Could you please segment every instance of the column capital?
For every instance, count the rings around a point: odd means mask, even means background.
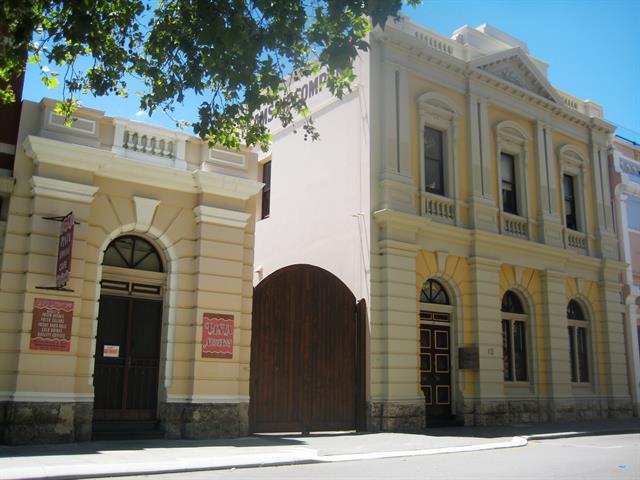
[[[248,213],[202,205],[194,207],[193,211],[196,217],[196,222],[199,223],[214,224],[236,228],[246,229],[251,214]]]

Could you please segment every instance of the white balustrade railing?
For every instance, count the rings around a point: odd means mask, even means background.
[[[422,192],[421,199],[422,201],[423,215],[431,217],[439,221],[452,224],[455,223],[456,215],[455,201],[452,199],[438,195],[426,192]]]
[[[182,169],[186,168],[185,156],[186,152],[186,140],[190,135],[125,119],[114,119],[115,131],[113,145],[113,151],[127,158],[144,162],[157,164]]]
[[[603,119],[603,108],[599,105],[595,103],[588,100],[584,101],[578,98],[561,91],[558,92],[564,104],[570,108],[588,116]]]
[[[529,235],[529,227],[527,218],[522,217],[505,212],[501,212],[501,229],[502,233],[521,238],[528,239]]]
[[[565,238],[565,247],[584,252],[588,251],[587,250],[587,236],[585,233],[576,231],[568,228],[565,228],[564,234]]]
[[[153,135],[151,136],[135,130],[125,130],[122,141],[122,147],[131,150],[158,156],[172,158],[174,157],[174,141]]]

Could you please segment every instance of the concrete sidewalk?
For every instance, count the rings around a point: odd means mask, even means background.
[[[421,434],[379,433],[372,434],[344,433],[324,433],[305,436],[293,435],[261,435],[236,439],[199,441],[179,440],[148,440],[91,442],[72,444],[10,447],[0,445],[0,479],[54,479],[85,478],[235,468],[346,461],[451,453],[523,446],[531,439],[555,438],[582,435],[640,432],[640,418],[604,420],[558,424],[532,424],[501,427],[460,427],[428,429]]]

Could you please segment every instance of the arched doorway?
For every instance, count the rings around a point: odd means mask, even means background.
[[[161,329],[162,325],[162,292],[165,280],[164,266],[160,255],[153,245],[143,238],[135,235],[126,235],[117,238],[110,243],[104,252],[96,343],[94,377],[94,433],[97,424],[120,422],[155,422],[158,398]]]
[[[364,373],[365,363],[364,342],[366,327],[366,309],[363,299],[357,305],[355,297],[344,283],[326,270],[310,265],[293,265],[274,272],[254,288],[251,351],[250,396],[250,420],[252,432],[299,432],[364,429]]]
[[[451,330],[453,309],[447,292],[442,284],[434,279],[429,279],[423,285],[420,292],[420,386],[425,398],[426,426],[435,426],[448,423],[453,420],[452,403],[452,379],[451,362],[452,339]]]

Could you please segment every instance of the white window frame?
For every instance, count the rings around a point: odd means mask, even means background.
[[[511,234],[531,240],[531,226],[527,178],[528,164],[528,144],[532,139],[523,128],[515,122],[507,120],[497,124],[495,128],[495,134],[497,166],[498,202],[501,218],[500,226],[502,234]],[[503,211],[502,188],[501,156],[503,152],[514,157],[514,170],[516,186],[516,199],[518,210],[518,215]],[[515,235],[512,229],[508,227],[509,222],[523,222],[526,232]]]
[[[460,207],[458,199],[458,191],[456,179],[456,173],[458,169],[457,148],[458,121],[460,109],[456,107],[453,101],[438,92],[428,92],[418,97],[418,105],[419,123],[420,179],[421,215],[428,215],[424,205],[426,196],[437,198],[447,207],[452,209],[455,213],[441,220],[458,225],[460,217]],[[443,144],[443,179],[444,195],[440,195],[426,191],[425,178],[425,167],[424,132],[425,126],[442,132]]]

